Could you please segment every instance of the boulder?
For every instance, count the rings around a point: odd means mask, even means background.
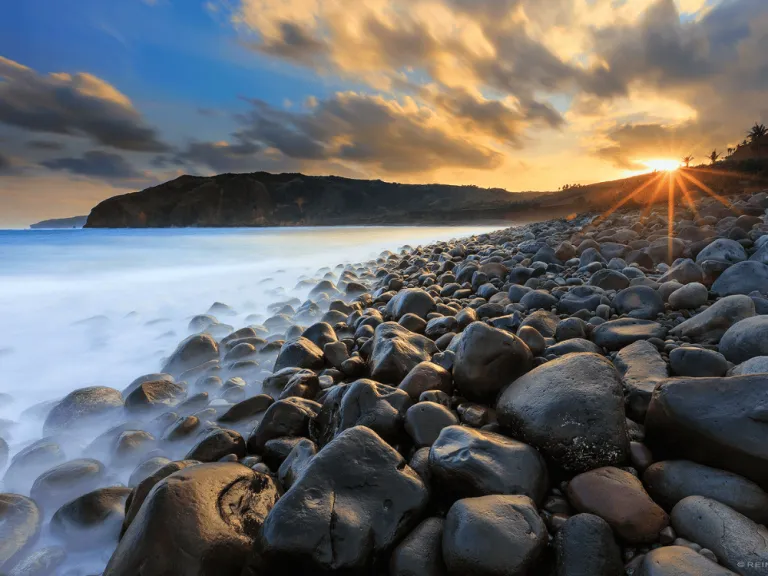
[[[18,452],[12,459],[3,479],[3,485],[5,490],[16,492],[26,492],[31,481],[42,473],[58,464],[63,463],[66,459],[65,455],[60,446],[50,438],[43,438]]]
[[[398,320],[403,316],[410,313],[425,319],[427,314],[433,311],[436,307],[436,303],[430,294],[422,289],[409,288],[400,291],[387,303],[386,312],[389,317]]]
[[[50,546],[33,551],[26,555],[14,568],[7,572],[3,572],[9,576],[47,576],[56,573],[57,568],[63,564],[67,557],[66,551],[63,547],[57,546]]]
[[[21,495],[2,493],[0,497],[0,573],[8,573],[22,558],[24,553],[36,540],[40,532],[42,517],[41,513],[34,501]]]
[[[71,461],[52,467],[37,478],[31,488],[30,495],[38,504],[48,510],[55,510],[63,504],[97,488],[104,478],[106,470],[100,461],[84,458]]]
[[[497,404],[497,414],[500,425],[511,431],[511,435],[537,448],[546,458],[567,471],[580,472],[602,466],[623,464],[629,454],[629,438],[626,426],[621,378],[611,363],[599,355],[585,353],[567,355],[537,367],[508,386],[501,395]]]
[[[357,426],[366,426],[375,432],[386,441],[393,443],[397,441],[402,433],[406,411],[412,406],[412,401],[408,394],[402,390],[366,379],[362,379],[350,384],[341,401],[337,428],[334,435],[347,429]]]
[[[625,394],[625,402],[627,415],[637,422],[643,422],[655,386],[669,376],[667,364],[661,356],[657,348],[645,340],[639,340],[621,349],[616,355],[613,362],[623,379]]]
[[[728,367],[728,363],[725,357],[717,352],[707,349],[689,346],[681,346],[671,351],[669,355],[670,363],[670,367],[673,373],[678,376],[701,377],[720,377],[726,374]]]
[[[278,401],[270,405],[263,417],[250,435],[247,442],[247,451],[251,453],[260,454],[264,449],[265,444],[270,440],[282,437],[307,437],[309,433],[309,424],[318,414],[322,406],[314,401],[294,397]]]
[[[689,339],[694,342],[706,344],[717,344],[729,328],[741,320],[755,316],[755,305],[751,298],[745,295],[734,295],[720,299],[711,306],[670,330],[670,335]]]
[[[762,576],[765,572],[765,567],[768,563],[768,530],[727,506],[714,500],[701,496],[690,496],[679,502],[672,510],[671,519],[673,527],[678,535],[712,551],[721,564],[743,576]]]
[[[659,323],[647,320],[628,318],[624,318],[603,323],[593,330],[591,338],[594,343],[611,351],[618,350],[639,340],[647,340],[651,338],[659,338],[663,339],[666,335],[666,329]]]
[[[99,386],[77,389],[70,393],[51,409],[46,418],[43,427],[43,434],[47,436],[80,431],[95,424],[103,424],[110,421],[114,415],[123,408],[123,399],[120,392],[111,388]]]
[[[455,413],[438,403],[427,401],[421,401],[407,409],[404,423],[406,431],[417,447],[429,447],[436,441],[443,429],[458,424],[459,420]]]
[[[749,294],[756,291],[762,294],[768,294],[768,265],[762,263],[757,261],[746,261],[731,266],[724,271],[712,285],[712,292],[719,296],[728,296],[738,294]]]
[[[615,540],[610,525],[604,520],[596,515],[584,513],[575,515],[568,518],[558,532],[555,538],[556,562],[556,576],[619,576],[624,573],[621,552]]]
[[[570,504],[578,511],[593,514],[605,520],[621,539],[631,544],[647,544],[656,541],[660,531],[669,524],[669,517],[647,494],[640,480],[630,473],[615,467],[605,467],[596,469],[577,475],[568,484],[567,493]]]
[[[444,520],[441,518],[433,517],[425,520],[420,524],[395,548],[390,559],[389,572],[390,576],[447,576],[447,571],[442,556],[442,543]]]
[[[747,255],[743,246],[735,240],[724,238],[718,238],[701,250],[696,257],[696,263],[701,263],[705,261],[711,260],[735,264],[747,260]]]
[[[460,393],[470,400],[487,401],[494,399],[503,387],[531,369],[533,362],[533,357],[529,348],[517,337],[504,331],[493,328],[482,322],[474,322],[467,327],[460,337],[456,352],[453,374],[454,381]]]
[[[445,519],[442,544],[443,558],[450,575],[505,576],[525,576],[534,572],[537,562],[547,545],[548,533],[534,503],[527,496],[501,495],[492,495],[460,500],[453,504]]]
[[[756,522],[765,525],[768,521],[768,494],[752,481],[733,473],[685,460],[669,460],[654,463],[643,472],[643,483],[654,500],[667,510],[671,511],[678,502],[689,496],[703,496],[725,504]]]
[[[185,386],[166,380],[153,381],[143,382],[130,393],[125,400],[125,408],[130,413],[137,413],[155,410],[163,410],[174,407],[183,401],[186,397],[186,390]]]
[[[735,376],[755,374],[768,373],[768,356],[756,356],[734,367],[728,374],[730,376]]]
[[[193,466],[176,472],[162,480],[151,490],[114,552],[104,572],[104,576],[147,574],[172,574],[180,576],[232,575],[238,576],[247,559],[263,521],[278,499],[277,487],[270,477],[256,472],[238,463],[217,463]]]
[[[634,318],[649,320],[656,318],[658,314],[664,312],[664,303],[661,297],[657,291],[647,286],[637,285],[625,289],[618,293],[612,303],[619,313]]]
[[[412,400],[417,401],[423,392],[431,390],[439,390],[449,394],[451,393],[452,383],[452,377],[450,372],[444,368],[432,362],[421,362],[412,369],[405,377],[399,385],[398,388],[404,391],[410,396]]]
[[[101,488],[83,495],[60,507],[52,517],[50,525],[52,533],[66,544],[68,549],[77,551],[96,550],[104,546],[113,546],[117,543],[124,517],[126,501],[132,490],[121,486],[114,487]]]
[[[765,402],[768,392],[768,374],[719,378],[677,378],[664,381],[654,391],[645,422],[646,441],[657,460],[684,459],[733,472],[749,478],[765,488],[768,484],[768,446],[764,441],[768,419]]]
[[[591,312],[595,311],[600,304],[609,302],[604,295],[603,290],[594,286],[577,286],[565,293],[558,303],[558,312],[568,314],[572,314],[585,309]]]
[[[258,545],[244,574],[276,573],[319,574],[334,571],[353,574],[365,572],[415,527],[428,501],[428,492],[419,475],[404,462],[403,457],[367,427],[359,426],[342,432],[313,458],[301,476],[276,504],[264,523]]]
[[[752,358],[768,355],[768,316],[761,315],[744,319],[732,325],[721,338],[719,345],[719,350],[727,360],[736,364],[740,364]]]
[[[299,338],[285,342],[282,346],[275,362],[274,373],[286,368],[300,368],[314,370],[321,369],[324,365],[324,357],[322,349],[310,340],[300,336]]]
[[[318,449],[317,445],[309,439],[303,438],[298,440],[279,467],[277,476],[281,486],[284,490],[288,490],[298,479],[311,461],[317,453]]]
[[[548,489],[548,478],[546,464],[538,451],[528,445],[496,433],[459,426],[451,426],[443,429],[430,449],[429,458],[429,468],[431,477],[436,480],[435,486],[453,499],[499,494],[527,496],[537,503],[541,503]]]
[[[659,280],[660,283],[675,281],[683,285],[691,283],[700,283],[704,281],[704,273],[700,266],[691,259],[687,258],[681,260],[673,265]]]
[[[599,287],[604,290],[613,290],[618,291],[629,287],[630,281],[625,275],[618,271],[607,269],[602,269],[593,274],[589,281],[590,285]]]
[[[519,325],[518,332],[527,326],[534,328],[543,336],[546,338],[553,337],[557,326],[560,320],[558,316],[551,312],[543,310],[540,310],[528,315]]]
[[[185,460],[194,460],[202,462],[217,462],[223,457],[234,453],[239,459],[246,455],[245,441],[239,433],[233,430],[216,428],[202,436],[186,455]]]
[[[218,345],[211,335],[207,334],[197,334],[189,337],[180,343],[176,349],[167,360],[161,372],[177,376],[189,370],[197,367],[205,363],[219,358],[219,350]]]
[[[336,334],[331,325],[325,322],[320,322],[314,324],[302,332],[301,336],[313,342],[318,348],[323,349],[326,344],[337,342]]]
[[[242,401],[230,407],[218,420],[221,423],[233,423],[251,419],[266,411],[274,402],[273,398],[266,394],[259,394]]]
[[[373,339],[373,346],[370,358],[371,377],[376,381],[394,385],[398,385],[413,368],[422,362],[431,360],[432,355],[438,351],[433,341],[423,336],[414,333],[393,322],[385,322],[376,327]]]
[[[694,282],[688,284],[673,292],[669,297],[668,302],[673,309],[695,309],[707,303],[709,293],[706,287],[702,283]]]
[[[638,576],[735,576],[735,573],[708,559],[691,548],[684,546],[667,546],[654,549],[643,556],[639,569]]]

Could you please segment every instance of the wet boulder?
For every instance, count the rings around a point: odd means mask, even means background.
[[[262,523],[278,499],[277,487],[272,479],[237,463],[218,463],[193,466],[174,473],[159,482],[149,494],[120,541],[105,570],[104,576],[134,576],[138,574],[172,574],[180,576],[238,575],[246,561]]]
[[[517,337],[504,331],[493,328],[482,322],[474,322],[461,334],[456,352],[453,374],[454,381],[459,392],[468,399],[482,401],[493,400],[504,386],[530,370],[533,364],[533,355],[525,343]]]
[[[281,486],[284,490],[288,490],[297,480],[317,453],[318,449],[317,445],[309,439],[302,438],[297,441],[279,467],[277,476]]]
[[[747,261],[735,264],[726,269],[718,278],[712,286],[712,292],[719,296],[728,296],[738,294],[749,294],[756,291],[762,294],[768,294],[768,265],[762,263],[757,261]]]
[[[337,342],[338,340],[334,331],[331,325],[325,322],[320,322],[314,324],[305,330],[301,335],[302,337],[307,339],[314,343],[318,348],[323,349],[326,344]]]
[[[674,374],[679,376],[702,377],[720,377],[726,374],[728,367],[728,363],[725,357],[719,353],[708,349],[690,346],[681,346],[671,351],[669,355],[671,369]]]
[[[242,401],[232,406],[223,414],[217,419],[221,423],[235,423],[254,418],[266,411],[274,402],[273,398],[266,394],[259,394]]]
[[[104,545],[113,545],[117,542],[124,517],[126,500],[131,492],[129,488],[117,486],[115,487],[101,488],[74,499],[58,509],[51,520],[51,532],[66,544],[68,549],[81,551],[88,550],[97,550]]]
[[[3,478],[3,489],[14,492],[25,492],[28,488],[32,479],[49,469],[65,461],[66,457],[59,444],[49,437],[40,440],[26,447],[20,451],[12,458]]]
[[[179,375],[189,370],[213,360],[218,360],[219,356],[219,350],[218,345],[211,335],[207,334],[196,334],[182,341],[168,359],[161,372],[173,375]]]
[[[643,422],[654,389],[658,383],[669,377],[667,364],[664,360],[656,347],[644,340],[639,340],[621,349],[616,355],[613,362],[623,379],[627,415],[638,422]]]
[[[26,555],[14,568],[7,572],[7,576],[47,576],[56,573],[57,568],[63,564],[67,557],[66,550],[60,546],[50,546],[33,551]]]
[[[120,392],[111,388],[99,386],[77,389],[70,393],[51,409],[46,418],[43,427],[43,433],[47,436],[62,433],[70,433],[79,431],[90,426],[110,422],[111,418],[123,408],[123,398]]]
[[[728,361],[739,364],[756,357],[768,355],[768,316],[760,315],[742,320],[732,325],[721,338],[719,345],[719,350]]]
[[[768,417],[765,401],[768,394],[768,374],[718,378],[677,378],[664,381],[654,391],[645,422],[646,442],[658,460],[685,459],[745,476],[764,487],[768,485],[768,446],[764,441]]]
[[[396,385],[400,384],[407,374],[417,365],[422,362],[431,360],[432,355],[438,351],[433,341],[423,336],[414,333],[394,322],[385,322],[376,327],[373,339],[373,345],[370,360],[371,378],[379,382]]]
[[[497,404],[497,414],[500,425],[510,431],[511,435],[537,448],[546,458],[567,471],[580,472],[602,466],[623,464],[629,454],[629,440],[626,424],[621,378],[611,363],[597,354],[584,353],[567,355],[537,367],[508,386],[501,395]]]
[[[335,434],[356,426],[367,426],[388,442],[392,443],[398,440],[403,432],[405,414],[412,404],[410,397],[402,390],[367,379],[360,379],[349,385],[341,401],[337,428]]]
[[[5,494],[0,494],[0,573],[7,573],[21,560],[24,553],[36,540],[40,532],[42,517],[40,510],[33,500],[17,494]]]
[[[432,445],[440,435],[442,430],[449,426],[457,425],[459,420],[455,413],[438,403],[427,401],[421,401],[409,408],[406,413],[404,423],[406,431],[417,447],[427,447]]]
[[[639,340],[647,340],[651,338],[665,338],[667,330],[661,324],[648,320],[629,318],[623,318],[602,323],[593,330],[591,338],[594,343],[610,351],[616,351]]]
[[[405,462],[401,456],[368,427],[359,426],[342,432],[314,457],[294,485],[281,497],[264,523],[259,543],[244,574],[258,574],[272,570],[288,573],[320,574],[333,571],[353,574],[365,572],[417,525],[428,500],[428,492],[421,479]]]
[[[249,436],[247,443],[247,449],[249,453],[260,454],[269,440],[282,437],[307,437],[309,433],[309,424],[318,414],[322,406],[314,401],[293,397],[275,402],[269,406],[260,422]]]
[[[324,365],[324,357],[322,349],[310,340],[300,336],[299,338],[285,342],[282,346],[274,365],[274,372],[278,372],[285,368],[300,368],[314,370],[321,369]]]
[[[186,387],[180,384],[166,380],[153,381],[145,382],[136,387],[125,400],[125,408],[130,413],[138,413],[171,408],[181,403],[186,397]]]
[[[237,431],[225,429],[216,428],[206,434],[190,449],[184,460],[196,460],[202,462],[217,462],[223,457],[234,453],[239,459],[246,455],[246,448],[244,439]]]
[[[48,510],[55,510],[63,504],[97,488],[104,478],[106,470],[102,463],[97,460],[84,458],[71,461],[52,467],[37,478],[31,488],[30,495],[38,504]]]
[[[435,486],[454,499],[499,494],[527,496],[537,503],[541,503],[548,487],[548,480],[546,464],[538,451],[528,445],[496,433],[453,425],[443,429],[431,448],[429,455],[429,468],[431,476],[436,481]]]
[[[600,517],[592,514],[582,513],[570,517],[558,531],[555,539],[556,561],[557,576],[620,576],[623,572],[623,566],[621,552],[616,542],[610,525]]]
[[[727,330],[739,321],[755,316],[755,305],[751,298],[745,295],[734,295],[720,299],[711,306],[680,324],[676,326],[670,331],[670,335],[686,338],[693,342],[708,344],[714,344],[718,343]]]
[[[406,314],[414,314],[420,318],[424,318],[435,309],[436,305],[435,301],[429,293],[423,290],[414,288],[400,290],[387,304],[386,311],[388,316],[396,321]]]
[[[471,574],[481,576],[524,576],[535,573],[534,569],[548,542],[548,533],[534,503],[527,496],[493,495],[460,500],[453,504],[445,519],[442,544],[443,559],[451,575]]]
[[[661,297],[657,291],[647,286],[638,285],[627,288],[618,293],[612,303],[619,313],[634,318],[649,320],[656,318],[658,314],[664,312],[664,303]]]
[[[701,263],[712,260],[731,264],[735,264],[747,260],[747,255],[743,246],[735,240],[724,238],[718,238],[708,245],[697,254],[696,259],[696,263]]]
[[[424,391],[439,390],[447,393],[451,393],[452,383],[452,376],[450,372],[441,366],[431,362],[421,362],[412,369],[405,377],[399,385],[398,388],[404,391],[416,402]]]
[[[442,542],[444,519],[436,517],[432,517],[425,520],[420,524],[396,547],[391,556],[389,570],[390,576],[447,576],[447,571],[442,556]]]
[[[662,508],[657,505],[646,492],[640,480],[630,473],[615,467],[603,467],[579,474],[568,483],[567,493],[569,501],[577,511],[593,514],[604,519],[623,540],[632,544],[645,544],[654,542],[658,537],[660,531],[669,524],[669,518]]]

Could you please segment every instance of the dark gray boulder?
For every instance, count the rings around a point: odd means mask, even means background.
[[[664,303],[661,297],[657,291],[647,286],[638,285],[627,288],[618,293],[612,303],[619,313],[634,318],[649,320],[656,318],[658,314],[664,312]]]
[[[607,522],[598,516],[584,513],[571,516],[558,531],[555,539],[556,561],[556,576],[621,576],[624,570],[620,549],[616,542],[611,528]]]
[[[166,410],[176,406],[186,399],[186,387],[180,384],[166,380],[159,380],[144,382],[137,386],[125,400],[125,407],[128,412],[133,413],[138,413],[156,410]]]
[[[547,545],[548,533],[534,503],[527,496],[493,495],[460,500],[453,504],[445,519],[442,544],[443,559],[451,575],[471,574],[481,576],[525,576],[534,572],[537,562]]]
[[[284,490],[288,490],[299,478],[318,451],[317,445],[309,439],[302,438],[294,445],[285,460],[280,464],[277,477],[281,486]]]
[[[299,338],[285,342],[282,346],[275,362],[274,373],[286,368],[298,368],[314,370],[321,369],[324,365],[324,357],[322,349],[310,340],[300,336]]]
[[[240,458],[246,456],[246,450],[245,441],[239,433],[233,430],[216,428],[203,435],[189,451],[184,460],[196,460],[202,462],[218,462],[222,457],[233,454]]]
[[[736,294],[749,294],[756,291],[762,294],[768,294],[768,265],[762,263],[757,261],[745,261],[731,266],[724,271],[713,284],[711,289],[717,296],[728,296]]]
[[[751,298],[745,295],[734,295],[720,299],[711,306],[670,330],[670,335],[687,338],[694,342],[706,344],[717,344],[728,329],[741,320],[755,316],[755,305]]]
[[[412,369],[405,377],[399,385],[398,388],[404,391],[410,396],[412,400],[417,401],[423,392],[431,390],[439,390],[449,394],[452,387],[452,376],[450,372],[441,366],[431,362],[421,362]]]
[[[390,559],[389,572],[390,576],[447,576],[447,571],[442,556],[442,543],[444,520],[441,518],[433,517],[425,520],[420,524],[395,548]]]
[[[341,401],[339,414],[338,425],[334,434],[356,426],[367,426],[385,440],[392,443],[399,439],[403,431],[404,421],[407,410],[411,407],[412,401],[408,394],[402,390],[367,379],[362,379],[350,384]]]
[[[661,324],[648,320],[629,318],[624,318],[603,323],[593,330],[591,338],[597,345],[612,351],[618,350],[639,340],[647,340],[651,338],[665,338],[667,330]]]
[[[66,544],[68,549],[78,551],[97,550],[105,545],[116,545],[124,518],[126,501],[132,490],[121,486],[112,487],[101,488],[83,495],[69,502],[58,509],[51,519],[51,532]]]
[[[249,453],[261,454],[266,444],[270,440],[282,437],[308,437],[310,421],[316,417],[322,406],[314,401],[294,397],[278,401],[270,405],[256,427],[249,436],[247,443],[247,449]]]
[[[694,550],[686,546],[667,546],[654,549],[643,556],[639,569],[638,576],[734,576],[735,573],[706,558]]]
[[[71,461],[52,467],[37,478],[31,488],[30,495],[38,504],[48,510],[55,510],[63,504],[97,488],[104,478],[106,471],[102,463],[97,460],[84,458]]]
[[[553,337],[557,326],[560,320],[558,316],[551,312],[543,310],[540,310],[528,315],[519,325],[518,332],[526,326],[534,327],[544,338]]]
[[[211,335],[207,334],[197,334],[189,337],[180,343],[176,349],[167,360],[161,372],[177,376],[187,371],[212,360],[218,360],[219,356],[219,350],[218,345]]]
[[[616,355],[613,362],[622,377],[625,391],[625,402],[627,415],[637,422],[643,422],[655,385],[669,377],[667,365],[656,347],[644,340],[639,340],[621,349]]]
[[[696,263],[701,263],[705,261],[711,260],[735,264],[747,260],[747,255],[743,246],[737,241],[726,238],[718,238],[701,250],[696,257]]]
[[[373,346],[369,362],[370,366],[372,379],[387,384],[398,385],[415,366],[422,362],[431,360],[432,355],[438,352],[437,348],[432,340],[412,332],[393,322],[385,322],[376,327],[373,339]]]
[[[498,422],[514,436],[540,450],[546,458],[567,471],[578,472],[608,465],[622,465],[629,453],[629,438],[626,426],[621,378],[611,363],[597,354],[586,353],[567,355],[542,365],[516,380],[504,390],[497,404]]]
[[[426,318],[427,314],[435,309],[436,303],[430,294],[424,290],[412,288],[401,290],[387,303],[386,312],[389,317],[398,320],[406,314],[414,314],[422,318]]]
[[[51,409],[46,418],[43,427],[43,434],[47,436],[62,433],[70,433],[79,431],[91,426],[104,424],[123,408],[123,397],[119,391],[106,387],[96,386],[76,390],[70,393]]]
[[[458,424],[459,420],[455,413],[438,403],[427,401],[421,401],[407,409],[404,422],[406,431],[417,447],[430,447],[437,439],[444,428]]]
[[[721,338],[719,345],[719,350],[728,361],[739,364],[755,357],[768,355],[768,316],[761,315],[744,319],[732,325]]]
[[[669,355],[670,363],[670,367],[673,373],[678,376],[701,377],[717,377],[724,376],[728,369],[728,363],[725,357],[721,354],[712,350],[690,346],[681,346],[671,351]]]
[[[457,388],[462,395],[471,400],[493,400],[504,386],[531,369],[533,362],[533,357],[529,348],[517,337],[504,331],[493,328],[482,322],[474,322],[468,326],[459,338],[453,370],[453,377]]]
[[[538,451],[528,445],[496,433],[459,426],[445,427],[430,449],[429,468],[431,476],[436,482],[434,486],[453,499],[499,494],[527,496],[537,503],[541,503],[548,487],[548,477],[546,465]]]

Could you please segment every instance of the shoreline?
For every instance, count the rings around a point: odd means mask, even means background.
[[[320,282],[307,283],[309,298],[277,300],[267,307],[272,315],[257,325],[227,326],[229,306],[218,303],[189,322],[195,334],[184,340],[157,373],[139,377],[122,391],[101,387],[72,392],[43,417],[44,440],[14,457],[4,476],[4,492],[17,487],[15,523],[30,529],[12,543],[13,557],[0,558],[2,572],[31,552],[44,517],[56,511],[45,532],[71,555],[83,554],[83,534],[97,530],[104,539],[90,544],[95,551],[114,550],[104,576],[173,569],[190,574],[205,563],[205,574],[323,573],[368,574],[386,564],[389,574],[543,573],[570,565],[592,574],[616,574],[649,566],[701,566],[696,573],[739,573],[735,552],[768,561],[768,554],[739,535],[752,534],[768,519],[768,454],[747,439],[753,434],[755,398],[768,391],[768,340],[754,335],[768,333],[768,193],[733,198],[741,216],[730,216],[716,201],[699,200],[696,211],[678,208],[670,241],[661,206],[641,219],[639,210],[620,210],[597,223],[594,214],[526,223],[452,241],[445,240],[357,264],[329,268]],[[728,518],[728,545],[723,547],[691,517]],[[92,526],[81,525],[74,508],[109,514]],[[111,470],[130,476],[128,489],[109,484]],[[82,458],[71,460],[77,444],[88,446]],[[725,417],[729,426],[711,428]],[[173,521],[184,510],[184,525]]]

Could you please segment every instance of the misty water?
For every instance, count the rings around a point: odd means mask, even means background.
[[[295,296],[304,300],[312,286],[296,286],[306,278],[320,279],[329,269],[338,275],[338,266],[375,259],[382,251],[491,231],[502,225],[437,227],[366,227],[249,229],[72,230],[0,231],[0,309],[3,321],[0,333],[0,434],[10,445],[10,457],[41,437],[45,409],[35,409],[43,403],[58,400],[74,389],[99,385],[123,390],[136,376],[159,371],[163,361],[190,332],[188,326],[192,316],[205,313],[214,302],[223,302],[235,309],[238,315],[219,318],[236,329],[254,323],[252,314],[268,318],[267,305]],[[104,549],[100,555],[70,555],[67,564],[85,570],[102,570],[112,549]],[[87,438],[63,447],[67,460],[94,455],[83,453]],[[131,470],[109,471],[114,482],[126,482]],[[56,543],[44,530],[43,543]],[[34,477],[25,480],[27,496]]]

